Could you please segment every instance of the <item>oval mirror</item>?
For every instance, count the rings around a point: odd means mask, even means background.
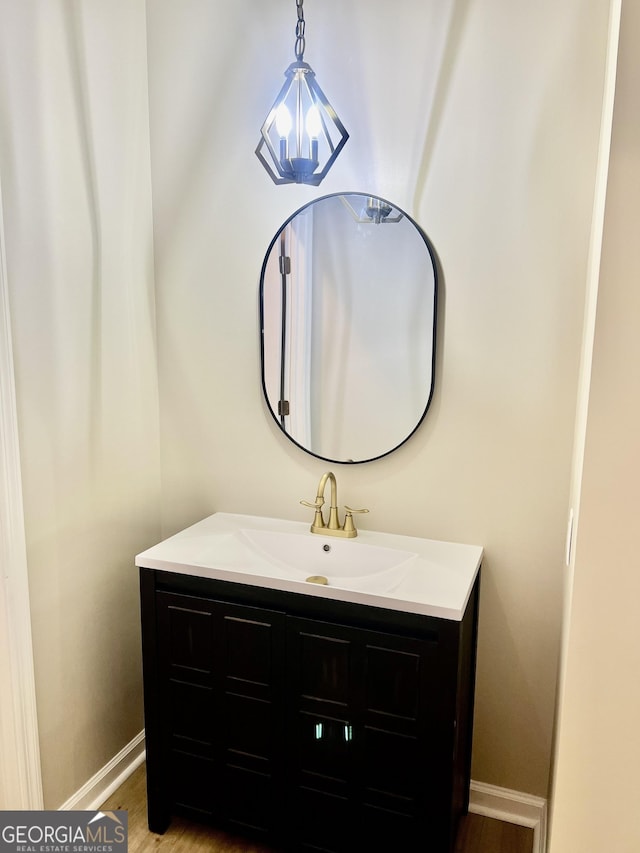
[[[390,453],[409,438],[424,418],[433,394],[437,281],[435,255],[427,237],[409,215],[382,198],[358,193],[324,195],[299,209],[284,223],[269,245],[261,272],[260,303],[262,384],[269,410],[284,433],[304,450],[327,461],[346,463],[367,462]]]

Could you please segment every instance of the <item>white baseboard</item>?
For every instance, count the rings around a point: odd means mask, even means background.
[[[145,758],[145,750],[144,729],[113,758],[60,807],[60,810],[95,810],[141,765]]]
[[[531,828],[533,832],[533,853],[546,853],[547,817],[547,801],[542,798],[479,782],[471,781],[469,811],[481,815]]]

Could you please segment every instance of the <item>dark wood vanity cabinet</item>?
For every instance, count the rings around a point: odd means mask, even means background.
[[[307,851],[418,851],[448,853],[453,849],[458,820],[468,806],[478,587],[477,580],[462,622],[447,620],[141,568],[141,578],[149,828],[164,833],[174,813],[209,820],[231,832],[246,834],[278,849]]]

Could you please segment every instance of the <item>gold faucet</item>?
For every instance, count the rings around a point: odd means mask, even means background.
[[[337,502],[337,482],[335,476],[332,472],[327,472],[321,476],[318,487],[316,499],[313,503],[301,499],[300,504],[316,509],[314,519],[310,529],[312,533],[350,538],[357,537],[357,532],[353,520],[353,513],[368,513],[369,509],[355,509],[345,506],[345,518],[342,527],[339,522]],[[331,484],[329,519],[328,524],[325,524],[322,508],[325,502],[324,493],[328,479]]]

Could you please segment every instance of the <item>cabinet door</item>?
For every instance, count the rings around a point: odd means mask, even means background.
[[[168,769],[166,784],[169,789],[169,801],[175,809],[213,817],[259,835],[268,835],[276,824],[279,801],[278,792],[282,782],[282,742],[283,616],[276,612],[160,591],[157,595],[158,648],[164,748]]]
[[[292,814],[296,816],[295,832],[302,841],[302,849],[332,851],[413,849],[435,830],[434,820],[442,822],[442,816],[432,814],[432,789],[442,771],[442,739],[453,737],[441,706],[449,688],[443,683],[437,632],[420,639],[290,617],[287,621],[289,709],[289,728],[294,737],[288,764],[293,787]]]

